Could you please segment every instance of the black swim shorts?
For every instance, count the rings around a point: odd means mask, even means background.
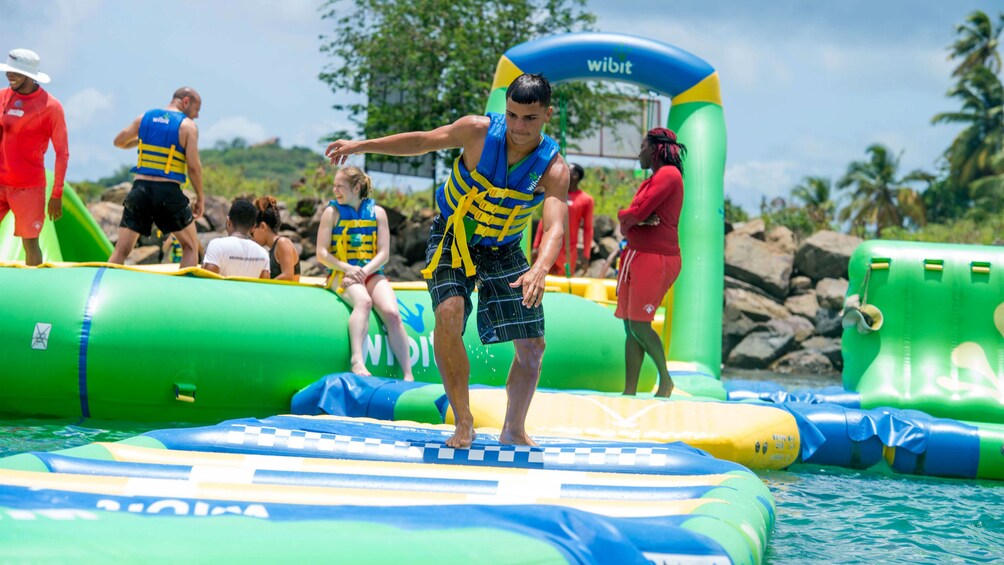
[[[480,340],[485,344],[504,342],[519,339],[540,337],[544,335],[544,315],[542,305],[531,308],[524,307],[522,289],[508,286],[530,268],[519,241],[499,247],[470,245],[471,258],[476,266],[476,274],[468,278],[463,268],[451,268],[452,232],[444,236],[446,221],[440,216],[434,220],[426,252],[427,265],[431,259],[441,240],[445,239],[439,265],[428,284],[434,310],[441,303],[451,296],[461,296],[465,299],[464,328],[473,309],[471,296],[476,286],[478,290],[477,324]]]
[[[124,201],[124,211],[119,225],[143,235],[149,236],[154,222],[163,233],[179,232],[194,221],[193,213],[188,199],[183,193],[179,184],[175,182],[138,179],[133,182],[132,188]]]

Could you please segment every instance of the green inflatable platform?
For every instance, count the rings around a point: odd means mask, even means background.
[[[210,421],[239,416],[262,416],[286,412],[293,393],[328,374],[349,369],[348,308],[336,295],[319,286],[267,281],[226,280],[196,268],[168,274],[108,265],[85,265],[33,268],[0,265],[0,288],[19,299],[5,305],[0,337],[5,359],[0,376],[0,414],[23,416],[88,417],[142,421]],[[553,292],[546,295],[547,343],[539,386],[547,388],[619,391],[623,386],[623,327],[604,307],[574,295]],[[424,289],[396,291],[410,342],[409,360],[418,381],[441,382],[433,355],[434,321],[429,295]],[[512,343],[483,346],[478,338],[475,316],[471,316],[464,336],[472,366],[471,383],[503,386],[513,357]],[[367,366],[374,375],[400,377],[400,361],[391,356],[382,327],[374,314],[365,346]],[[646,391],[655,385],[655,367],[650,363],[644,367],[640,386]]]
[[[917,409],[936,416],[979,422],[1004,423],[1004,248],[999,247],[880,241],[864,242],[853,254],[850,263],[850,279],[842,345],[844,357],[843,383],[846,389],[860,392],[863,407],[886,406]]]

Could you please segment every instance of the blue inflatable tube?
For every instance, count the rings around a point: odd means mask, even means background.
[[[976,426],[953,420],[935,418],[919,411],[878,408],[870,410],[857,410],[828,404],[788,403],[785,407],[800,414],[814,425],[826,439],[813,453],[804,455],[802,461],[807,463],[858,468],[868,468],[880,462],[884,456],[893,469],[900,473],[948,477],[975,478],[978,472],[981,453],[979,430]]]
[[[778,404],[790,402],[794,402],[818,404],[829,403],[851,408],[861,408],[860,393],[848,391],[839,386],[826,387],[822,389],[788,391],[777,383],[766,381],[730,380],[724,384],[730,401],[756,400]]]

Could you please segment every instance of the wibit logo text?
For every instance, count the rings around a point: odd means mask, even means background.
[[[364,345],[367,366],[376,367],[383,361],[388,367],[393,366],[398,362],[395,358],[391,350],[385,334],[379,333],[375,335],[368,335]],[[420,335],[417,342],[413,337],[408,336],[409,350],[409,364],[413,367],[419,364],[423,367],[428,367],[435,364],[433,349],[434,345],[434,332],[430,332],[429,336]]]
[[[597,60],[587,59],[587,67],[590,72],[602,72],[614,74],[618,74],[631,75],[633,63],[628,60],[618,60],[611,56]]]

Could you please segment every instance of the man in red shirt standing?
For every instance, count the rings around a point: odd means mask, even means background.
[[[568,208],[569,225],[558,256],[548,274],[563,276],[573,276],[576,271],[577,249],[580,226],[583,232],[583,255],[587,265],[590,258],[593,236],[593,222],[594,200],[592,196],[579,189],[579,182],[584,178],[584,170],[579,164],[569,164],[570,178],[567,202]],[[541,242],[543,233],[543,227],[541,223],[532,246],[535,254]],[[566,249],[569,255],[566,259]],[[569,270],[565,272],[566,264]]]
[[[51,140],[56,156],[53,189],[47,206],[49,218],[54,222],[62,216],[62,195],[69,154],[65,121],[62,107],[58,100],[38,85],[50,82],[49,76],[39,71],[39,57],[35,52],[25,49],[13,49],[6,64],[0,64],[0,70],[5,71],[10,87],[0,91],[0,106],[3,112],[0,116],[0,221],[11,211],[15,219],[14,235],[22,238],[26,265],[33,266],[41,264],[42,255],[38,240],[46,215],[44,156]]]
[[[625,349],[626,368],[625,395],[636,395],[641,366],[646,352],[656,364],[660,377],[656,396],[670,397],[674,385],[667,368],[665,355],[660,338],[651,325],[656,310],[680,273],[681,267],[678,227],[683,201],[682,162],[687,148],[677,142],[675,133],[665,128],[656,128],[649,131],[642,142],[639,160],[642,167],[653,169],[653,176],[641,184],[628,209],[618,212],[621,232],[627,239],[627,246],[623,252],[617,286],[618,300],[615,316],[624,320],[627,337]]]

